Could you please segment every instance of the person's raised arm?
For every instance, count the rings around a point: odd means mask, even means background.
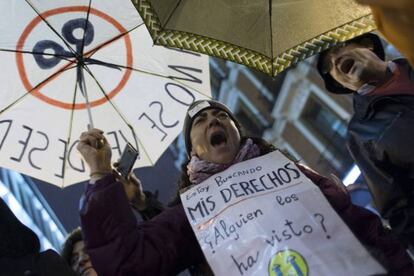
[[[128,192],[116,173],[112,173],[110,147],[100,130],[91,130],[82,135],[78,148],[90,168],[92,180],[96,181],[94,185],[89,184],[81,204],[80,215],[83,235],[87,252],[90,256],[95,270],[102,276],[108,275],[112,276],[121,275],[174,275],[192,265],[198,263],[202,260],[202,254],[190,225],[187,220],[183,207],[179,205],[167,209],[153,219],[144,222],[138,223],[133,213],[127,196]]]
[[[119,174],[114,171],[111,165],[111,159],[112,155],[110,146],[105,137],[102,130],[96,129],[92,129],[83,133],[82,132],[77,148],[78,150],[89,167],[91,180],[90,183],[92,185],[96,183],[96,181],[110,174],[114,175],[117,181],[122,183],[129,202],[131,203],[132,207],[138,211],[146,210],[146,196],[142,189],[141,181],[132,173],[129,175],[128,179],[125,179]],[[113,165],[117,168],[117,162]]]

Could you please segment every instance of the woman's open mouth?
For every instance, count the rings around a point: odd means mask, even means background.
[[[348,74],[351,70],[355,63],[356,62],[352,59],[348,58],[349,59],[345,59],[340,66],[342,72],[346,74]]]
[[[211,133],[209,141],[210,141],[210,145],[213,147],[217,147],[221,145],[226,143],[227,141],[227,139],[224,130],[220,129],[218,130],[217,130],[212,133]]]

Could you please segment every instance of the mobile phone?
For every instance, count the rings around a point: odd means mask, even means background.
[[[119,163],[117,170],[126,180],[129,175],[133,167],[133,166],[139,155],[139,151],[133,147],[130,143],[127,143],[122,153],[118,163]]]

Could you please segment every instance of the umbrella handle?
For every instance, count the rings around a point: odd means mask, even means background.
[[[91,107],[88,99],[87,98],[87,93],[85,97],[86,99],[86,104],[88,116],[89,122],[87,125],[87,129],[89,130],[95,127],[94,126],[94,125],[92,117]]]
[[[86,102],[86,106],[88,115],[89,123],[87,126],[88,130],[95,127],[94,126],[92,117],[91,106],[89,100],[87,91],[86,90],[85,82],[83,81],[80,82],[80,87],[82,92],[84,95]]]
[[[90,130],[92,128],[94,128],[94,126],[92,118],[91,107],[87,91],[84,77],[83,70],[82,66],[79,64],[77,66],[77,82],[79,86],[80,90],[82,94],[85,98],[87,111],[88,115],[89,124],[87,125],[87,129]]]

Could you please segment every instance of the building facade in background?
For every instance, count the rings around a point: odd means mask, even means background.
[[[278,147],[289,152],[296,158],[324,175],[335,174],[341,179],[345,177],[354,165],[346,146],[347,125],[352,113],[352,96],[336,96],[325,91],[324,86],[315,68],[315,57],[301,63],[275,78],[263,74],[234,63],[213,59],[211,69],[213,93],[214,97],[229,106],[244,127],[247,135],[259,136],[264,138]],[[220,76],[219,81],[214,82],[214,76]]]
[[[347,125],[352,115],[353,110],[352,103],[352,95],[337,95],[326,92],[322,81],[315,68],[316,58],[311,58],[299,64],[287,73],[277,101],[271,113],[275,123],[265,133],[265,138],[289,152],[295,157],[324,175],[334,174],[342,180],[351,170],[354,164],[346,146]]]

